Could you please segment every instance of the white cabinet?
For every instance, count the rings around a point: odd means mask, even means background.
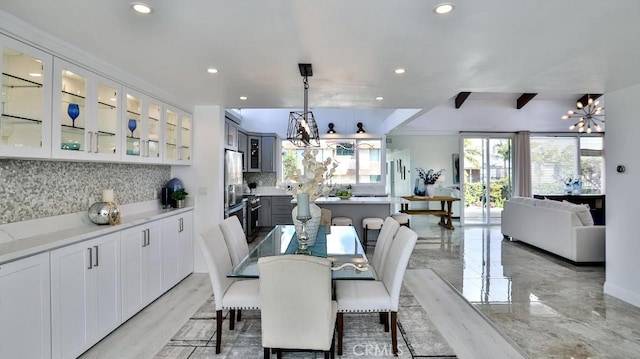
[[[163,117],[164,109],[163,104],[159,101],[130,89],[125,88],[123,91],[125,95],[126,106],[123,106],[123,142],[121,147],[124,149],[122,159],[127,162],[156,163],[162,163],[161,150],[161,146],[163,139]]]
[[[0,100],[0,157],[33,158],[49,158],[51,154],[51,102],[53,58],[51,55],[4,36],[0,35],[0,47],[2,54],[0,65],[2,76],[2,86]]]
[[[43,253],[20,260],[0,265],[0,358],[51,358],[51,351],[50,301],[49,270],[49,253]]]
[[[165,123],[164,134],[165,141],[164,164],[190,165],[192,162],[192,121],[191,116],[184,112],[173,107],[165,105]]]
[[[52,336],[52,358],[75,358],[120,325],[121,321],[120,264],[120,233],[113,233],[100,237],[51,251],[51,314]]]
[[[52,154],[54,158],[111,161],[116,161],[120,159],[120,135],[121,129],[119,105],[121,85],[60,59],[54,58],[54,84],[52,113],[53,117],[52,136]]]
[[[183,279],[193,271],[193,232],[192,228],[193,216],[192,211],[178,215],[163,220],[163,289],[167,290],[172,287]]]
[[[122,246],[121,250],[122,280],[122,295],[123,321],[128,319],[152,301],[161,295],[163,291],[162,284],[162,221],[155,221],[147,224],[127,229],[121,232],[121,238]]]

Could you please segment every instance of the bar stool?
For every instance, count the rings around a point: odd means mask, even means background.
[[[333,217],[331,221],[331,225],[334,226],[351,226],[353,225],[352,220],[351,218],[347,217]]]
[[[366,247],[368,244],[368,234],[369,230],[381,230],[384,222],[382,218],[366,217],[368,218],[363,218],[362,223],[364,235],[363,238],[363,245]]]
[[[391,217],[395,219],[401,225],[402,225],[406,226],[410,228],[410,224],[409,221],[410,217],[408,214],[404,213],[396,213],[391,215]]]

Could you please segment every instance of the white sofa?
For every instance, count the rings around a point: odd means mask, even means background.
[[[519,197],[514,197],[505,202],[502,214],[502,232],[504,236],[527,243],[575,262],[605,262],[605,226],[594,225],[592,215],[587,207],[566,202]]]

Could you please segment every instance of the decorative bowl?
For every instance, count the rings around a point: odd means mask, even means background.
[[[118,207],[116,203],[112,202],[97,202],[90,206],[88,212],[88,216],[91,221],[96,224],[102,225],[107,224],[115,224],[119,223],[120,212]]]
[[[80,145],[79,143],[69,142],[62,142],[61,145],[61,149],[66,150],[80,150]]]
[[[352,197],[352,195],[339,195],[341,196],[336,196],[338,197],[343,200],[344,200],[348,199]]]

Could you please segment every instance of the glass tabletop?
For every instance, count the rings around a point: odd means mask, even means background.
[[[332,279],[347,279],[374,280],[374,274],[369,268],[367,257],[358,237],[356,230],[353,226],[331,226],[326,236],[327,256],[332,262]],[[295,234],[295,227],[291,225],[277,225],[264,238],[227,276],[242,278],[258,278],[259,274],[257,262],[260,257],[284,255]]]

